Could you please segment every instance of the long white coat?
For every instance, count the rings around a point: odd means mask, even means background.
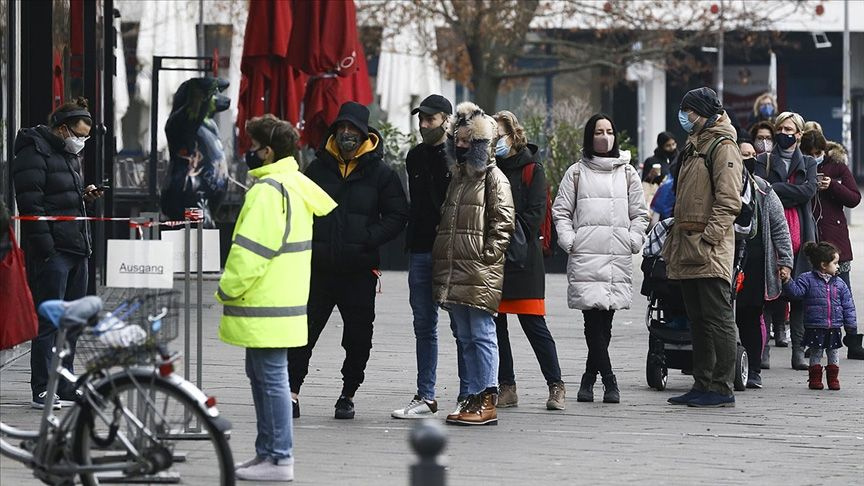
[[[568,289],[568,306],[573,309],[594,309],[613,310],[629,308],[632,300],[632,278],[633,270],[632,255],[642,250],[648,221],[648,214],[640,177],[630,163],[630,153],[622,150],[619,158],[591,158],[572,165],[565,173],[552,208],[553,218],[558,235],[558,243],[569,255],[567,267]],[[573,175],[578,169],[578,188]]]

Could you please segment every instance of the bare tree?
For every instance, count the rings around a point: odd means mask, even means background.
[[[669,71],[701,72],[707,68],[693,52],[698,46],[715,45],[720,32],[739,32],[726,38],[730,48],[755,48],[767,38],[746,33],[755,30],[769,30],[776,20],[804,8],[807,1],[786,2],[773,9],[766,9],[764,2],[732,0],[644,0],[634,1],[556,0],[369,0],[359,2],[359,16],[381,25],[409,26],[421,30],[427,51],[434,56],[448,77],[467,84],[474,92],[474,99],[483,109],[494,110],[499,87],[508,80],[601,68],[610,79],[621,79],[625,68],[641,61],[661,62]],[[777,42],[776,35],[767,40]]]

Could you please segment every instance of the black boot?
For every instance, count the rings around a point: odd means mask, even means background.
[[[620,395],[618,386],[616,378],[614,374],[610,374],[602,377],[602,381],[604,386],[604,394],[603,403],[620,403]]]
[[[577,402],[593,402],[593,387],[595,383],[596,379],[596,374],[592,374],[585,372],[582,376],[580,387],[577,393]]]
[[[862,339],[864,339],[864,335],[859,334],[855,335],[847,335],[846,338],[848,349],[847,355],[847,359],[864,360],[864,346],[862,346]]]

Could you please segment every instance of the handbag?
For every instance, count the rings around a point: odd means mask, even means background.
[[[27,280],[23,251],[18,245],[10,224],[9,235],[11,243],[11,248],[0,263],[0,301],[3,305],[4,310],[0,314],[0,349],[7,349],[36,337],[38,333],[38,321],[32,296]]]

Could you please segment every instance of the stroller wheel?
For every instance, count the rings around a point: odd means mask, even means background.
[[[663,391],[666,387],[668,376],[668,369],[661,364],[650,358],[649,357],[646,368],[646,375],[648,386],[658,391]]]
[[[748,380],[749,372],[748,356],[746,350],[739,343],[736,348],[736,361],[734,383],[734,391],[742,391],[746,390],[746,384]]]

